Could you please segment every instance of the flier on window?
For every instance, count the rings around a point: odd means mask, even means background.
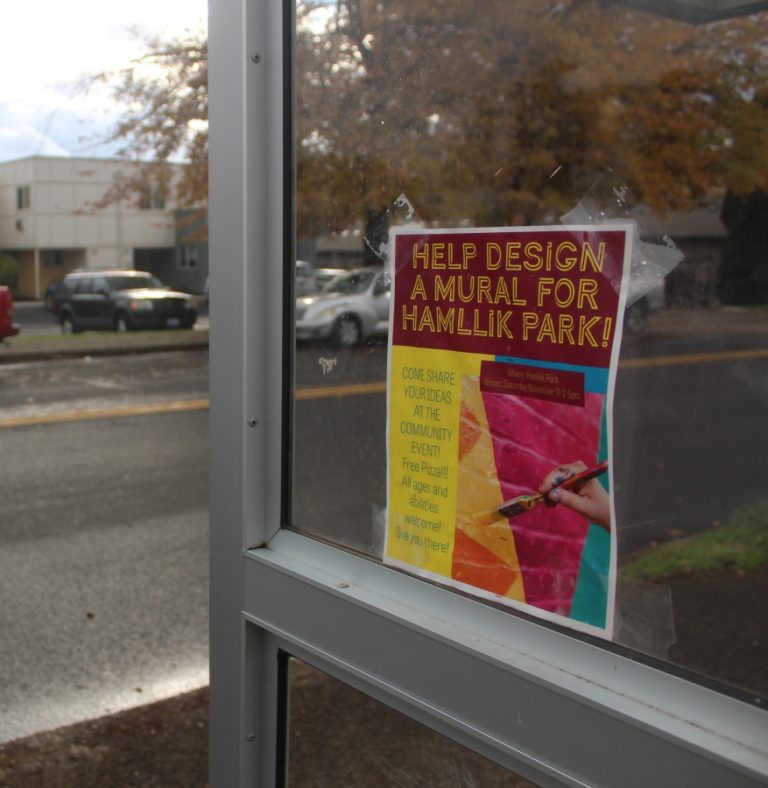
[[[388,420],[388,514],[384,561],[409,571],[568,626],[611,637],[615,596],[616,534],[612,494],[612,402],[629,268],[631,223],[588,226],[503,228],[468,230],[393,230],[390,241],[394,275],[389,353]]]

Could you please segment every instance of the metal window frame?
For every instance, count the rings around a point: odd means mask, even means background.
[[[768,718],[762,710],[644,664],[282,528],[288,452],[285,427],[292,409],[285,359],[291,332],[282,335],[285,273],[284,259],[291,259],[282,215],[291,208],[283,115],[287,0],[211,0],[209,33],[211,146],[210,237],[212,257],[210,293],[211,607],[210,784],[216,788],[283,785],[285,757],[282,724],[286,716],[285,653],[291,654],[380,700],[541,785],[742,786],[765,784],[768,777]]]

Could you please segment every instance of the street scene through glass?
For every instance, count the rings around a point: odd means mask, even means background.
[[[293,527],[497,604],[586,632],[752,698],[766,696],[764,606],[768,498],[757,458],[765,440],[766,354],[765,221],[766,217],[763,75],[768,18],[764,12],[701,25],[616,4],[485,3],[480,15],[458,5],[344,3],[327,16],[297,4],[297,249],[305,267],[380,270],[392,279],[386,335],[370,333],[375,308],[332,281],[296,298],[297,396]],[[617,221],[627,227],[624,247],[611,251],[606,233]],[[605,472],[569,490],[567,479],[602,464]],[[317,400],[304,390],[339,388]]]
[[[768,700],[768,491],[762,459],[768,439],[768,11],[763,3],[566,0],[292,0],[292,102],[289,249],[266,264],[286,323],[272,326],[252,308],[250,260],[209,256],[208,33],[190,3],[148,7],[143,1],[87,22],[90,11],[49,5],[40,19],[21,8],[8,37],[8,58],[28,64],[9,86],[0,132],[0,436],[4,461],[0,569],[0,784],[12,786],[206,785],[210,555],[209,446],[210,329],[236,323],[265,332],[285,367],[286,457],[269,458],[291,478],[278,535],[316,546],[487,613],[619,655],[702,686],[756,713]],[[523,780],[292,655],[287,673],[287,761],[296,784],[415,785],[529,785]],[[87,34],[56,74],[29,61],[29,40],[54,52],[71,16]],[[244,284],[230,302],[216,301],[216,285],[242,275]],[[142,21],[128,11],[156,20],[154,32],[112,37]],[[386,746],[359,757],[359,741],[385,731]],[[252,115],[265,115],[255,95],[238,97]],[[249,412],[240,426],[250,440],[260,423]],[[215,208],[229,218],[240,205]]]

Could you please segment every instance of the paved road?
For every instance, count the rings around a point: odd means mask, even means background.
[[[0,741],[156,698],[207,681],[207,352],[187,352],[0,365],[0,449],[3,467],[3,512],[0,529],[0,676]],[[765,323],[730,333],[719,326],[715,339],[697,327],[683,332],[673,319],[661,331],[626,343],[616,398],[617,488],[621,553],[720,522],[735,508],[765,497],[765,475],[758,461],[768,440],[764,407],[768,386]],[[374,555],[380,547],[384,499],[385,345],[344,351],[306,345],[297,352],[297,382],[294,523],[305,530]],[[189,410],[169,411],[179,400],[190,404]],[[66,412],[74,421],[57,421]]]
[[[175,413],[59,423],[49,421],[55,414],[207,396],[207,354],[190,352],[121,358],[0,366],[0,415],[5,418],[37,416],[38,424],[0,429],[3,474],[0,543],[0,741],[142,703],[208,683],[208,583],[207,410],[201,409]]]

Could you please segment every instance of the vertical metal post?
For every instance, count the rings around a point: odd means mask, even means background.
[[[282,89],[282,9],[280,0],[211,0],[209,18],[210,165],[210,347],[211,609],[210,784],[216,788],[249,785],[275,785],[278,695],[277,649],[270,637],[243,620],[245,548],[263,545],[280,527],[282,423],[282,262],[283,252]]]

